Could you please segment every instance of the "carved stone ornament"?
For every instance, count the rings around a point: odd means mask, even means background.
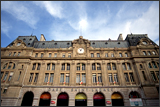
[[[86,39],[83,39],[83,36],[79,36],[79,39],[76,39],[71,42],[74,44],[90,44],[90,41]]]

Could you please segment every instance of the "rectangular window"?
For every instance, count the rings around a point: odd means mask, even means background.
[[[127,70],[126,69],[125,63],[122,64],[123,70]]]
[[[56,54],[55,52],[54,57],[57,57],[57,53]]]
[[[157,80],[155,75],[153,70],[152,72],[151,70],[151,75],[154,81],[156,81]]]
[[[62,66],[61,70],[65,70],[65,64],[62,64]]]
[[[71,58],[71,54],[69,52],[68,57],[69,58]]]
[[[118,82],[118,78],[117,74],[114,74],[114,81],[117,82]]]
[[[80,81],[80,74],[76,74],[76,83],[79,83]]]
[[[55,70],[55,64],[52,63],[52,70]]]
[[[36,52],[35,57],[38,57],[38,53],[37,54]]]
[[[135,82],[134,81],[133,73],[129,73],[131,82]]]
[[[49,57],[51,57],[51,55],[53,54],[49,53]]]
[[[12,81],[11,80],[13,73],[14,72],[10,72],[10,74],[8,80],[8,81]]]
[[[47,83],[48,81],[49,73],[45,73],[45,77],[44,82]]]
[[[145,82],[147,80],[145,74],[143,70],[142,72]]]
[[[69,83],[69,74],[66,74],[66,83]]]
[[[115,54],[111,53],[111,57],[114,57],[114,55]]]
[[[70,64],[67,64],[67,70],[70,70]]]
[[[131,70],[130,64],[128,62],[127,65],[128,70]]]
[[[50,70],[50,64],[47,64],[47,70]]]
[[[102,82],[102,75],[100,74],[98,74],[98,82],[102,83],[100,82]]]
[[[129,54],[125,53],[125,56],[128,57],[128,55]]]
[[[124,73],[126,82],[129,82],[128,74],[126,73]]]
[[[41,57],[43,57],[43,53],[41,53]]]
[[[82,70],[85,70],[85,64],[82,64]]]
[[[92,74],[92,79],[93,83],[94,83],[98,82],[96,80],[96,74]]]
[[[30,72],[30,77],[29,82],[32,82],[33,76],[35,74],[31,73]]]
[[[77,65],[77,70],[80,70],[80,65]]]
[[[100,55],[101,54],[97,53],[97,57],[100,57]]]
[[[51,73],[50,76],[50,83],[53,83],[54,75],[54,73]]]
[[[34,82],[36,83],[38,79],[38,75],[40,74],[36,73],[35,76]]]
[[[122,57],[122,53],[119,53],[119,56]]]
[[[2,79],[4,72],[1,72],[1,79]]]
[[[6,80],[8,76],[8,72],[6,72],[4,77],[3,80],[4,82]]]
[[[19,81],[21,75],[21,71],[20,71],[17,81]]]
[[[40,70],[40,64],[38,63],[37,71],[38,70]]]
[[[13,56],[17,55],[16,54],[16,52],[14,52]]]
[[[61,83],[65,82],[64,81],[64,73],[61,73],[60,82]]]
[[[100,64],[97,64],[97,70],[101,70],[101,68]]]
[[[22,52],[18,52],[18,56],[20,56],[20,53]]]
[[[65,54],[63,54],[62,57],[65,57]]]
[[[105,57],[108,57],[108,53],[107,54],[106,52]]]
[[[82,82],[85,83],[86,83],[86,74],[84,73],[82,73]]]
[[[91,57],[94,57],[94,55],[95,54],[91,53]]]
[[[109,78],[109,82],[111,82],[112,84],[113,80],[111,72],[109,75],[108,73]]]

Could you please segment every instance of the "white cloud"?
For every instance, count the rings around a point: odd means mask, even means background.
[[[33,10],[30,9],[25,6],[26,5],[21,2],[11,1],[1,1],[1,10],[5,11],[9,13],[14,16],[14,17],[27,23],[30,27],[35,28],[35,24],[37,23],[38,19],[37,17],[36,19]]]
[[[55,2],[51,1],[34,1],[33,3],[37,4],[35,5],[42,7],[40,8],[45,8],[48,13],[54,17],[62,18],[63,16],[61,12],[62,12],[63,8],[61,6],[61,2],[53,1]]]
[[[12,26],[7,23],[3,21],[1,21],[1,31],[5,34],[6,34],[7,37],[11,38],[8,33],[9,31],[12,27]]]

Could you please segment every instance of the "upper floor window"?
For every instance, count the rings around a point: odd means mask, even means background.
[[[21,51],[20,53],[19,51],[17,56],[20,56]]]
[[[13,56],[17,55],[16,54],[16,52],[14,52]]]
[[[151,52],[154,54],[152,55],[156,55],[155,51]]]
[[[57,53],[56,54],[55,52],[54,57],[57,57]]]
[[[105,57],[108,57],[108,53],[107,54],[106,52]]]
[[[150,51],[148,51],[148,55],[151,55]]]
[[[147,52],[143,51],[143,54],[146,55],[146,53]]]
[[[91,57],[94,57],[94,55],[95,54],[91,53]]]
[[[141,42],[145,45],[147,45],[147,42],[145,41]]]
[[[48,63],[47,66],[47,70],[55,70],[55,64],[53,63]]]
[[[92,70],[101,70],[101,66],[100,63],[93,63],[92,66]]]
[[[71,54],[69,52],[68,57],[69,58],[71,58]]]
[[[65,70],[65,64],[66,63],[62,64],[62,66],[61,70]]]
[[[43,57],[43,53],[41,53],[41,57]]]
[[[49,53],[49,57],[53,56],[52,55],[52,53]]]
[[[155,62],[153,61],[147,65],[149,65],[149,68],[158,68],[159,66],[159,62]]]
[[[140,68],[143,68],[142,64],[140,64]]]
[[[129,54],[125,53],[125,56],[128,57],[128,55]]]
[[[65,57],[65,54],[63,54],[62,57]]]
[[[37,67],[37,70],[41,70],[40,69],[41,64],[39,63],[34,63],[32,69],[32,70],[36,70]]]
[[[101,54],[97,53],[97,57],[100,57],[100,55]]]
[[[108,63],[107,65],[107,69],[110,70],[116,70],[116,64],[114,63]]]
[[[3,66],[3,69],[11,69],[9,68],[15,69],[15,64],[11,62],[7,63]]]
[[[38,57],[38,53],[37,54],[36,52],[35,57]]]
[[[130,63],[122,63],[123,70],[131,70],[131,68]]]
[[[9,56],[11,56],[12,52],[11,53],[10,51]]]
[[[68,63],[63,63],[62,66],[61,70],[70,70],[70,64]]]
[[[119,56],[122,57],[122,53],[119,53]]]
[[[20,46],[21,44],[21,42],[19,42],[18,41],[17,46]]]
[[[111,53],[111,57],[114,57],[114,55],[115,54]]]
[[[83,63],[78,63],[77,66],[77,70],[85,70],[85,64]]]

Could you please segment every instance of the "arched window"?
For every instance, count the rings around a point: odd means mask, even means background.
[[[157,67],[154,61],[152,61],[152,64],[153,68],[157,68]]]
[[[70,70],[70,64],[67,63],[67,70]]]
[[[122,63],[123,70],[131,70],[131,68],[130,63]]]
[[[107,69],[110,70],[116,70],[116,64],[114,63],[108,63],[107,65]]]
[[[92,70],[101,70],[101,66],[100,63],[93,63],[92,66]]]
[[[61,70],[65,70],[65,63],[63,63],[62,66]]]
[[[33,70],[35,70],[36,66],[36,63],[34,63],[32,69]]]
[[[7,69],[6,68],[10,69],[12,69],[10,68],[15,69],[15,64],[11,62],[7,63],[3,66],[3,69]]]
[[[140,64],[140,68],[143,68],[142,64]]]
[[[82,63],[82,70],[85,70],[85,64]]]
[[[37,67],[37,70],[41,70],[40,69],[41,64],[39,63],[33,63],[33,65],[32,70],[36,70]]]
[[[148,64],[149,68],[152,68],[151,63]]]
[[[78,63],[77,66],[77,70],[80,70],[80,63]]]
[[[51,63],[47,64],[47,70],[50,70],[50,64]]]
[[[112,69],[115,70],[116,70],[116,66],[115,63],[112,63]]]
[[[37,70],[41,70],[40,69],[41,64],[39,62],[38,65]]]
[[[55,70],[55,65],[56,64],[52,63],[52,70]]]
[[[146,55],[146,53],[147,52],[143,51],[143,54]]]
[[[96,70],[96,67],[94,62],[92,65],[92,70]]]
[[[98,62],[97,65],[97,70],[101,70],[101,66]]]
[[[122,63],[123,70],[127,70],[126,69],[125,63]]]
[[[107,65],[108,70],[111,70],[111,66],[109,62]]]
[[[136,92],[130,92],[129,97],[130,98],[140,98],[140,95]]]

